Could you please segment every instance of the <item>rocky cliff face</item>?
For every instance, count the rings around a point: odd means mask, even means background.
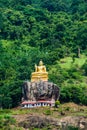
[[[57,100],[59,97],[59,87],[55,84],[51,82],[47,82],[46,80],[46,82],[42,81],[34,82],[30,82],[26,81],[26,83],[25,81],[22,88],[23,96],[23,101],[26,100],[30,101],[45,100],[51,100],[49,101],[53,100]]]

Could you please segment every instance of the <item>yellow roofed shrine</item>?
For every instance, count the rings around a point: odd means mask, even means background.
[[[47,73],[45,65],[43,65],[42,59],[39,63],[39,65],[38,67],[35,63],[35,73],[34,71],[31,75],[31,82],[39,81],[40,80],[44,81],[48,81],[48,71]]]

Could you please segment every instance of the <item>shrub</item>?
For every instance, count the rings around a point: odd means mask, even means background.
[[[60,101],[58,100],[56,101],[55,102],[55,107],[58,108],[60,104]]]
[[[87,87],[86,86],[82,86],[77,84],[67,84],[67,86],[62,86],[60,96],[60,101],[63,102],[71,102],[69,101],[77,103],[78,104],[83,103],[81,104],[87,105]]]
[[[68,126],[67,130],[79,130],[79,128],[77,127],[72,126]]]
[[[51,110],[49,109],[45,111],[46,116],[47,115],[51,115]]]
[[[65,110],[68,111],[70,110],[70,107],[66,107]]]

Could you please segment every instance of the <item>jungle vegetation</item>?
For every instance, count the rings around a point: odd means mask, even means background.
[[[4,0],[0,0],[0,107],[7,108],[11,108],[16,106],[20,104],[22,93],[21,88],[24,80],[30,80],[31,72],[35,71],[34,70],[34,64],[39,62],[41,58],[47,67],[47,71],[49,72],[49,81],[53,81],[55,83],[59,86],[61,91],[60,100],[62,102],[67,102],[72,101],[76,103],[81,104],[87,105],[87,0]]]

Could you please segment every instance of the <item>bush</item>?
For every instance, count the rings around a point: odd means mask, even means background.
[[[11,130],[11,128],[12,130],[11,125],[15,125],[16,121],[12,116],[7,114],[8,115],[1,115],[0,118],[0,130]],[[16,129],[15,128],[15,130],[16,130]]]
[[[4,119],[11,124],[15,124],[16,122],[16,120],[10,115],[6,115],[5,114]]]
[[[58,100],[56,101],[55,102],[55,107],[58,108],[60,104],[60,101]]]
[[[47,115],[51,115],[51,110],[49,109],[45,111],[46,116]]]
[[[79,130],[79,128],[77,127],[72,126],[68,126],[67,130]]]
[[[62,86],[60,96],[60,101],[63,102],[71,102],[69,101],[77,103],[78,104],[83,103],[81,104],[87,105],[87,88],[85,85],[84,87],[80,85],[76,84],[67,84],[67,86]]]
[[[84,71],[84,75],[87,76],[87,59],[86,61],[83,65],[82,68]]]
[[[65,111],[69,111],[70,109],[70,107],[67,107],[66,106]]]

